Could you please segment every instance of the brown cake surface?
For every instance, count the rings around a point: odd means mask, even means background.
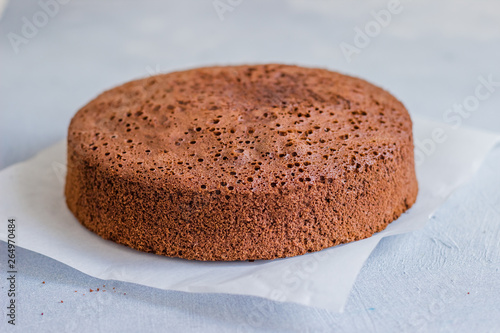
[[[138,250],[169,256],[201,260],[237,260],[270,259],[298,255],[365,238],[382,230],[415,202],[418,191],[414,163],[411,119],[405,107],[389,93],[365,81],[326,70],[271,64],[267,65],[211,67],[164,74],[130,82],[105,92],[80,109],[71,121],[68,134],[68,171],[65,191],[68,207],[82,224],[102,237]]]

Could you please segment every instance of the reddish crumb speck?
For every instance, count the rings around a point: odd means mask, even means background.
[[[96,291],[99,291],[99,288],[97,288]]]
[[[60,302],[61,303],[63,303],[62,299]]]
[[[95,290],[91,289],[88,291],[92,292]]]
[[[43,281],[42,284],[45,284],[45,281]]]
[[[470,294],[470,292],[467,292],[467,294]]]
[[[126,293],[123,294],[126,295]]]
[[[115,290],[115,287],[113,287],[113,290]]]
[[[42,317],[44,313],[41,313]]]

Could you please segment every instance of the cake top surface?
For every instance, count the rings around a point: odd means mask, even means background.
[[[192,188],[197,191],[267,191],[329,181],[347,172],[364,172],[378,160],[393,159],[395,150],[412,143],[412,127],[409,115],[403,105],[389,93],[365,81],[326,70],[285,65],[267,65],[208,67],[154,76],[130,82],[103,93],[79,110],[71,122],[68,141],[79,155],[90,164],[97,163],[106,167],[110,172],[139,181],[143,180]]]

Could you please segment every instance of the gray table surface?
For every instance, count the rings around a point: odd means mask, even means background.
[[[389,8],[391,1],[360,2],[288,1],[219,1],[231,7],[219,17],[212,1],[106,1],[72,1],[47,8],[32,0],[9,2],[0,23],[0,169],[24,160],[64,137],[70,119],[77,109],[103,90],[123,82],[155,73],[204,65],[258,62],[281,62],[324,67],[363,77],[388,89],[406,104],[410,112],[443,121],[448,108],[474,94],[480,76],[500,82],[500,3],[496,1],[401,1],[401,10],[390,19],[349,62],[340,49],[343,42],[355,45],[355,27],[363,29],[375,19],[371,12]],[[346,305],[345,312],[340,314],[293,304],[284,304],[251,297],[216,294],[202,294],[164,291],[133,284],[95,279],[47,257],[18,248],[18,302],[16,327],[6,324],[6,244],[0,241],[1,306],[0,331],[39,332],[73,331],[78,332],[166,331],[179,332],[292,332],[356,332],[360,331],[387,332],[499,332],[500,325],[500,145],[488,155],[476,176],[452,195],[422,231],[383,239],[362,268]],[[500,89],[496,87],[468,116],[460,118],[460,124],[500,132]],[[34,31],[26,31],[26,22],[39,24]],[[43,22],[43,8],[51,12]],[[23,41],[12,44],[13,34]]]

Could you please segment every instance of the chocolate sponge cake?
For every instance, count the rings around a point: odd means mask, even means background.
[[[362,239],[382,230],[415,203],[418,189],[415,173],[411,119],[405,107],[389,93],[365,81],[326,70],[272,64],[266,65],[201,68],[155,76],[130,82],[103,93],[78,111],[70,123],[68,137],[68,170],[65,191],[68,207],[83,225],[102,237],[138,250],[167,256],[201,260],[243,260],[268,259],[295,256]]]

